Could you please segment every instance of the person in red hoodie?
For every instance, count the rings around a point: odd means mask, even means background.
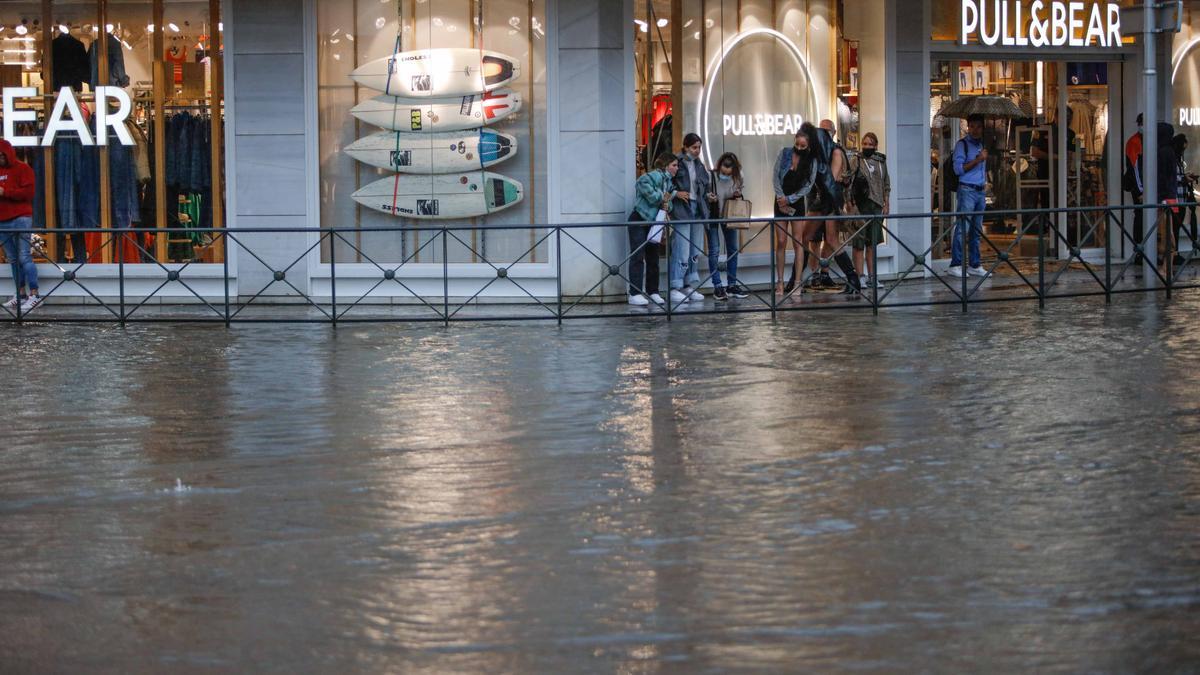
[[[22,312],[32,311],[40,302],[37,269],[32,256],[32,233],[20,233],[13,230],[32,230],[32,206],[36,188],[34,171],[29,165],[19,160],[11,143],[6,140],[0,140],[0,238],[6,258],[11,266],[17,294],[3,306],[11,310],[20,306]],[[28,286],[28,296],[23,294]]]

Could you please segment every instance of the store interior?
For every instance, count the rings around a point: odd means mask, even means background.
[[[220,238],[207,233],[129,234],[120,241],[101,233],[83,234],[72,230],[95,228],[220,228],[224,222],[223,165],[223,88],[220,76],[223,24],[212,20],[220,2],[148,0],[117,2],[101,0],[92,2],[8,3],[0,4],[0,82],[5,87],[21,86],[35,88],[41,98],[22,99],[19,107],[37,112],[37,125],[26,125],[25,133],[40,134],[60,88],[69,87],[79,101],[87,124],[94,131],[95,88],[102,83],[123,89],[133,101],[133,111],[126,125],[136,144],[126,147],[112,139],[107,147],[90,146],[73,133],[59,136],[50,148],[21,148],[20,157],[32,166],[38,179],[33,226],[62,230],[62,234],[38,239],[35,251],[42,261],[63,265],[89,263],[220,263],[225,255]],[[107,45],[97,37],[107,34]]]
[[[1111,153],[1119,153],[1123,139],[1110,137],[1109,128],[1121,130],[1119,97],[1122,65],[1118,62],[997,61],[937,61],[932,65],[930,88],[930,143],[931,203],[935,212],[949,212],[955,209],[953,190],[949,190],[953,148],[966,132],[966,121],[942,116],[941,109],[959,96],[976,95],[1002,96],[1011,100],[1022,115],[1009,119],[988,119],[983,140],[989,152],[984,233],[994,246],[1018,259],[1038,256],[1040,224],[1033,218],[998,213],[1020,209],[1101,206],[1120,202],[1121,196],[1112,194]],[[1044,231],[1045,254],[1062,258],[1072,247],[1083,250],[1103,248],[1107,232],[1105,211],[1084,212],[1059,216]],[[950,258],[950,218],[935,218],[932,235],[935,258]],[[984,257],[997,258],[994,248],[984,244]],[[1065,147],[1060,141],[1059,130],[1066,128]]]

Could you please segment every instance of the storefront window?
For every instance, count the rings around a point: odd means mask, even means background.
[[[94,2],[5,3],[0,6],[1,82],[5,88],[28,87],[36,93],[16,100],[14,109],[33,112],[37,120],[17,125],[13,135],[44,137],[57,105],[78,106],[82,123],[69,112],[64,118],[74,121],[46,147],[21,147],[20,156],[33,167],[38,180],[33,212],[35,225],[62,231],[45,239],[40,260],[60,264],[221,262],[225,253],[219,239],[207,234],[130,234],[121,241],[103,234],[77,232],[83,228],[176,227],[222,227],[224,208],[222,148],[223,120],[219,2],[147,0],[116,3],[101,0]],[[103,85],[123,93],[107,95],[109,114],[122,114],[120,98],[128,98],[128,116],[122,124],[106,127],[102,145],[99,141],[98,90]],[[63,101],[60,89],[69,88],[71,101]]]
[[[874,131],[886,148],[884,91],[882,78],[885,40],[883,3],[872,0],[826,0],[758,2],[727,0],[684,0],[680,17],[673,17],[669,0],[636,1],[634,31],[637,57],[636,100],[639,117],[639,169],[645,169],[661,151],[679,152],[677,140],[688,132],[699,133],[705,142],[704,161],[710,165],[723,153],[732,151],[742,161],[747,197],[753,204],[755,217],[770,217],[773,212],[773,162],[780,149],[793,144],[795,132],[803,122],[834,121],[840,142],[853,152],[863,132]],[[763,253],[771,246],[768,237],[757,237],[744,250]],[[672,88],[678,77],[682,108],[677,112]],[[877,65],[874,75],[864,76],[863,59]],[[672,48],[675,39],[683,41],[678,50]],[[680,64],[672,62],[675,53],[681,54]]]
[[[1009,61],[935,61],[930,86],[932,197],[933,210],[954,211],[953,151],[966,132],[966,121],[942,115],[942,109],[958,97],[986,95],[1008,98],[1021,116],[986,120],[983,141],[989,152],[985,186],[987,210],[998,214],[985,217],[985,232],[996,247],[1016,257],[1035,257],[1039,252],[1033,217],[997,213],[1014,210],[1099,206],[1110,204],[1109,152],[1110,105],[1115,96],[1109,80],[1119,85],[1120,64],[1101,62]],[[1049,254],[1065,254],[1071,248],[1102,248],[1107,226],[1104,211],[1062,214],[1059,233],[1047,232],[1045,245]],[[949,219],[934,219],[935,257],[949,257]],[[1065,144],[1059,141],[1060,128],[1065,135]]]
[[[462,0],[434,3],[407,1],[385,4],[336,0],[318,1],[318,37],[321,225],[327,227],[368,229],[401,225],[414,229],[404,232],[361,231],[323,246],[322,260],[339,262],[443,262],[440,234],[416,229],[422,226],[480,226],[449,239],[448,262],[544,263],[550,259],[542,228],[501,229],[497,227],[546,223],[545,52],[544,0]]]

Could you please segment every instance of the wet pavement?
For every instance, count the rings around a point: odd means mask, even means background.
[[[793,671],[1080,672],[1195,671],[1200,661],[1200,293],[1174,299],[1059,300],[1042,313],[1026,303],[885,312],[730,316],[509,325],[327,327],[323,326],[0,326],[0,370],[9,384],[0,465],[0,672],[658,672]]]

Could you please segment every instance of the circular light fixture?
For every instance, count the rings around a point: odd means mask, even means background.
[[[729,53],[745,39],[759,35],[767,35],[780,41],[794,58],[808,83],[810,101],[816,100],[816,95],[811,75],[803,54],[799,47],[783,33],[769,28],[756,28],[745,31],[734,36],[723,46],[718,54],[712,59],[706,72],[702,94],[697,105],[697,122],[703,136],[707,136],[707,118],[711,103],[712,87],[708,85],[712,79],[716,77]],[[703,143],[703,152],[708,165],[714,165],[710,150],[712,143]]]

